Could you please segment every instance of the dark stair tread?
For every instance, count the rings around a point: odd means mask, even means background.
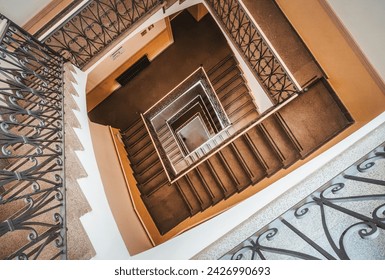
[[[240,91],[243,91],[244,88],[248,89],[247,88],[245,85],[245,81],[243,80],[241,76],[236,79],[227,87],[221,91],[219,93],[217,90],[217,94],[222,104],[226,102],[225,101],[233,96],[233,94],[235,94]]]
[[[283,167],[283,165],[281,161],[276,153],[272,148],[267,140],[260,130],[259,127],[255,127],[247,132],[247,134],[254,145],[258,150],[261,156],[266,164],[268,168],[266,171],[268,176],[272,175],[273,174]]]
[[[223,107],[226,111],[233,111],[240,102],[242,103],[246,100],[250,100],[251,98],[251,97],[248,92],[246,87],[241,87],[237,92],[236,94],[232,94],[231,97],[222,102]]]
[[[185,176],[184,176],[177,181],[181,191],[183,191],[184,195],[192,207],[192,211],[194,214],[200,212],[202,209],[201,205],[201,201],[197,194],[195,190],[191,185],[191,181],[188,181]]]
[[[147,142],[142,144],[143,145],[135,145],[134,147],[130,147],[127,151],[129,155],[129,156],[134,157],[138,156],[141,153],[147,148],[148,148],[153,145],[151,139],[147,139],[149,140]]]
[[[283,159],[283,163],[285,167],[289,166],[297,160],[301,156],[285,131],[273,115],[263,121],[262,125],[266,130],[271,139],[275,144],[278,149],[280,154]]]
[[[196,174],[196,170],[191,171],[185,175],[187,181],[189,181],[196,194],[200,201],[202,210],[203,210],[211,206],[213,202],[211,196],[209,192],[206,188],[200,177]]]
[[[138,182],[138,187],[140,190],[142,194],[147,195],[154,191],[154,190],[159,188],[161,186],[168,183],[168,179],[163,169],[161,171],[155,174],[145,182]]]
[[[261,164],[260,160],[256,153],[248,143],[245,137],[241,136],[234,141],[233,144],[242,158],[243,158],[244,162],[243,164],[247,166],[251,174],[251,179],[253,183],[255,183],[259,181],[265,177],[267,175],[265,167]]]
[[[221,184],[215,176],[211,171],[210,167],[208,166],[207,162],[203,162],[205,163],[200,164],[196,169],[205,182],[206,185],[210,192],[210,197],[211,195],[213,204],[215,204],[222,200],[225,196],[224,195],[224,191],[220,185]]]
[[[145,143],[150,139],[151,139],[149,134],[148,134],[147,130],[144,130],[137,134],[132,137],[124,139],[124,141],[127,147],[130,148],[135,147],[133,146],[138,145],[144,143]]]
[[[207,74],[210,78],[216,72],[220,72],[223,67],[230,62],[231,64],[236,63],[236,62],[232,53],[229,53],[225,58],[220,61],[215,65],[207,71]]]
[[[159,159],[158,155],[155,150],[154,148],[150,153],[136,162],[132,162],[132,166],[135,170],[135,171],[139,173],[144,169],[150,164]]]
[[[242,190],[246,187],[250,185],[251,181],[251,179],[247,171],[238,157],[232,145],[231,144],[225,147],[226,148],[221,149],[220,154],[222,154],[224,159],[228,165],[237,181],[238,182],[236,188],[237,186],[238,191]]]
[[[229,79],[224,83],[219,86],[218,87],[218,83],[215,87],[214,85],[214,89],[219,97],[224,96],[222,95],[228,94],[231,89],[240,83],[243,83],[244,85],[244,81],[240,73],[236,75],[235,75]]]
[[[131,155],[130,154],[130,149],[126,149],[128,150],[128,153],[131,163],[136,164],[137,164],[148,157],[151,154],[155,151],[155,147],[152,145],[148,145],[142,149],[141,152],[137,153],[135,156]]]
[[[153,176],[159,172],[163,170],[164,170],[162,165],[160,161],[158,160],[156,161],[155,161],[146,167],[142,172],[134,174],[137,179],[138,182],[144,182],[148,180]]]
[[[233,115],[230,119],[233,124],[234,128],[238,129],[244,127],[249,124],[256,121],[258,119],[259,115],[255,107],[254,108],[254,104],[250,104],[245,108],[247,109],[243,110],[235,115],[236,116]]]
[[[228,169],[224,164],[217,153],[210,157],[209,161],[210,161],[211,165],[215,171],[222,183],[222,185],[225,189],[226,190],[224,193],[225,197],[228,197],[237,192],[238,190],[236,186],[237,182],[235,182]]]
[[[138,118],[125,129],[123,130],[122,134],[127,134],[127,132],[134,130],[134,131],[139,127],[137,126],[141,126],[143,125],[144,127],[143,121],[141,117]]]
[[[158,229],[161,234],[165,234],[166,233],[191,215],[188,208],[183,200],[182,196],[177,189],[172,187],[173,186],[165,185],[157,191],[153,193],[149,197],[141,196],[150,214]]]

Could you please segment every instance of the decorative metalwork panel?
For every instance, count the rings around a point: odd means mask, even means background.
[[[43,41],[49,46],[58,53],[78,67],[83,67],[95,56],[100,53],[122,34],[130,28],[135,23],[151,12],[156,8],[161,6],[164,0],[91,0],[72,16]]]
[[[277,103],[281,103],[298,92],[298,90],[284,68],[276,57],[274,53],[270,48],[266,41],[238,0],[206,0],[212,11],[230,38],[243,56],[246,62],[265,90],[270,96],[273,102]]]
[[[295,206],[249,238],[221,258],[223,259],[242,260],[271,259],[385,259],[385,146],[385,142],[383,144],[304,199]]]
[[[63,59],[50,49],[26,33],[20,28],[0,15],[0,21],[7,24],[4,34],[0,38],[0,222],[0,259],[59,259],[66,258],[65,196],[64,187],[64,152],[63,121]]]

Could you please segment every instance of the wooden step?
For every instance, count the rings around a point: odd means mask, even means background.
[[[145,156],[136,162],[134,162],[131,164],[135,171],[139,173],[149,165],[155,161],[159,159],[158,155],[155,150],[156,149],[152,149],[150,153],[149,153]]]
[[[305,152],[304,153],[304,149],[299,141],[296,137],[293,132],[288,125],[281,114],[278,112],[274,114],[274,118],[275,117],[277,121],[284,130],[285,132],[288,136],[298,152],[303,156]]]
[[[166,233],[191,215],[188,208],[185,203],[180,193],[177,189],[169,185],[165,185],[158,190],[154,192],[149,196],[142,196],[142,199],[145,204],[147,209],[161,234],[165,234]]]
[[[130,142],[130,139],[134,137],[138,134],[142,134],[142,132],[146,131],[146,129],[143,123],[141,124],[143,125],[139,125],[134,128],[134,129],[126,131],[122,134],[122,138]]]
[[[197,167],[197,170],[204,179],[212,195],[212,200],[214,204],[215,204],[225,198],[225,190],[223,186],[221,181],[219,180],[218,176],[208,162],[209,161],[205,161]]]
[[[241,75],[241,73],[236,65],[234,65],[225,70],[224,68],[224,70],[218,77],[211,81],[212,86],[213,84],[214,89],[216,89],[220,88],[225,85],[228,81]]]
[[[151,139],[146,129],[139,131],[138,133],[129,138],[125,138],[124,141],[125,145],[126,143],[127,148],[131,148],[135,146],[136,145],[142,145],[145,143],[146,143]]]
[[[151,176],[147,181],[143,182],[138,182],[138,187],[142,194],[148,196],[153,192],[166,184],[168,184],[168,179],[163,169],[156,173]]]
[[[237,155],[235,150],[234,149],[233,145],[230,144],[222,149],[221,150],[218,154],[221,156],[222,154],[222,158],[228,166],[231,171],[232,175],[237,183],[236,187],[239,192],[251,184],[251,176],[248,171],[242,163],[242,161]]]
[[[238,114],[233,115],[230,119],[233,124],[234,128],[238,130],[253,122],[254,122],[258,119],[259,115],[253,103],[251,102],[250,102],[243,108],[236,113]]]
[[[242,99],[246,98],[247,99],[251,99],[251,97],[250,97],[247,89],[245,86],[241,86],[237,91],[230,95],[229,94],[229,98],[224,99],[226,100],[221,100],[222,105],[225,110],[231,110],[231,107],[237,104],[239,103],[237,102],[242,102]]]
[[[202,178],[196,170],[194,169],[187,174],[185,175],[186,179],[191,185],[200,201],[202,210],[203,210],[209,207],[213,204],[213,198],[208,188],[206,183],[202,180]]]
[[[241,78],[243,77],[239,77],[232,82],[229,86],[219,92],[217,90],[217,94],[222,104],[225,103],[226,99],[228,99],[233,96],[232,95],[238,91],[243,91],[244,88],[246,88],[245,83],[245,81]]]
[[[257,150],[253,148],[252,144],[247,140],[247,136],[242,136],[238,138],[233,142],[234,147],[238,152],[243,159],[243,164],[247,166],[248,169],[251,176],[251,180],[253,184],[263,179],[267,175],[266,171],[266,167],[261,163],[261,158]]]
[[[218,96],[221,98],[222,95],[228,94],[228,91],[232,89],[232,88],[240,83],[244,83],[242,76],[241,76],[239,72],[238,74],[233,76],[229,79],[223,83],[215,85],[214,88]]]
[[[147,166],[144,170],[139,173],[134,174],[137,179],[138,182],[144,182],[148,180],[152,177],[159,172],[164,170],[160,160],[157,160]]]
[[[222,185],[225,190],[224,194],[226,198],[230,196],[238,191],[237,186],[238,183],[234,175],[229,168],[229,167],[223,160],[219,153],[214,154],[209,160],[213,169],[216,173],[218,177],[221,181]]]
[[[283,167],[283,164],[275,151],[271,146],[269,142],[261,131],[259,127],[257,126],[247,132],[248,137],[252,142],[254,146],[258,148],[258,152],[259,152],[267,168],[266,171],[267,175],[270,176],[276,172]]]
[[[153,146],[151,139],[147,139],[149,140],[145,143],[142,143],[142,145],[136,145],[127,149],[128,155],[132,157],[136,157],[140,154],[143,153],[145,149],[151,147],[149,146]]]
[[[287,167],[294,163],[298,159],[300,158],[300,155],[296,148],[285,131],[273,115],[262,122],[261,127],[274,148],[277,149],[277,152],[280,156],[285,167]]]
[[[134,131],[138,129],[139,127],[144,126],[143,121],[141,117],[138,118],[125,129],[123,130],[122,134],[129,135],[130,130],[131,131]]]
[[[171,187],[175,186],[180,193],[184,200],[190,212],[190,216],[192,216],[196,214],[201,211],[201,206],[199,201],[184,177],[174,183]]]
[[[135,157],[130,154],[130,149],[125,148],[128,152],[129,158],[132,164],[137,164],[139,163],[155,150],[154,146],[152,145],[147,145],[141,149],[139,153],[136,153]]]
[[[225,65],[229,63],[234,64],[232,63],[236,63],[234,57],[232,53],[229,53],[225,58],[221,60],[215,65],[206,72],[209,77],[213,75],[216,72],[221,72],[220,69]]]
[[[221,69],[222,71],[214,78],[210,77],[211,84],[218,87],[219,86],[224,82],[235,75],[238,75],[240,71],[239,70],[237,65],[235,64],[230,64],[232,65],[227,65]]]

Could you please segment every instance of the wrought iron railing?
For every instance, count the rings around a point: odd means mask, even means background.
[[[283,66],[277,58],[258,28],[253,22],[248,14],[238,0],[206,0],[212,12],[235,45],[253,73],[274,103],[281,103],[299,91]]]
[[[254,234],[235,248],[223,256],[222,259],[242,260],[269,259],[385,259],[385,152],[385,143],[384,143],[318,189],[295,206]]]
[[[50,34],[50,35],[43,40],[51,48],[73,64],[81,68],[85,66],[92,58],[101,53],[116,40],[122,34],[131,28],[136,23],[162,6],[164,0],[90,0]]]
[[[65,206],[64,165],[63,78],[63,59],[48,47],[38,41],[0,14],[0,26],[5,28],[0,33],[0,169],[0,259],[61,259],[66,258],[66,229]]]

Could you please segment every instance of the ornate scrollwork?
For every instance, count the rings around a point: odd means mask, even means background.
[[[367,177],[363,180],[359,180],[360,184],[351,184],[352,177],[348,178],[343,174],[363,171],[361,169],[377,168],[377,173],[383,174],[382,165],[375,162],[383,159],[383,151],[385,147],[385,142],[382,145],[352,165],[299,202],[293,207],[258,231],[222,257],[222,259],[245,259],[245,253],[251,252],[260,254],[261,259],[278,257],[280,259],[291,257],[303,259],[316,259],[320,258],[331,259],[347,259],[359,257],[361,252],[365,255],[371,254],[372,258],[385,259],[385,254],[378,242],[383,241],[385,234],[385,193],[381,181]],[[286,239],[282,234],[279,240],[275,239],[278,232],[285,233],[290,232]],[[362,244],[357,247],[357,237],[362,238]],[[366,252],[354,250],[360,250],[367,245]],[[268,255],[263,252],[274,253]],[[310,208],[313,213],[310,217]],[[298,219],[307,217],[309,219]]]
[[[0,258],[18,259],[59,258],[65,258],[66,237],[64,208],[65,203],[64,184],[63,107],[63,59],[53,51],[36,40],[11,22],[0,44],[0,81],[2,85],[0,91],[0,159],[3,163],[0,172],[0,211],[4,220],[0,220]],[[51,243],[56,245],[57,250],[52,250]],[[7,246],[2,246],[3,242],[7,242]],[[6,19],[1,14],[0,19]]]
[[[130,29],[132,25],[140,20],[145,16],[161,6],[163,0],[94,0],[85,5],[45,39],[45,43],[75,65],[79,67],[83,67],[95,56],[100,53],[113,42],[123,33]]]
[[[206,0],[206,1],[223,27],[227,32],[230,38],[243,56],[245,61],[250,67],[261,84],[274,102],[279,104],[298,92],[298,90],[284,68],[276,57],[274,53],[270,48],[266,40],[258,29],[254,24],[251,19],[238,0]]]

